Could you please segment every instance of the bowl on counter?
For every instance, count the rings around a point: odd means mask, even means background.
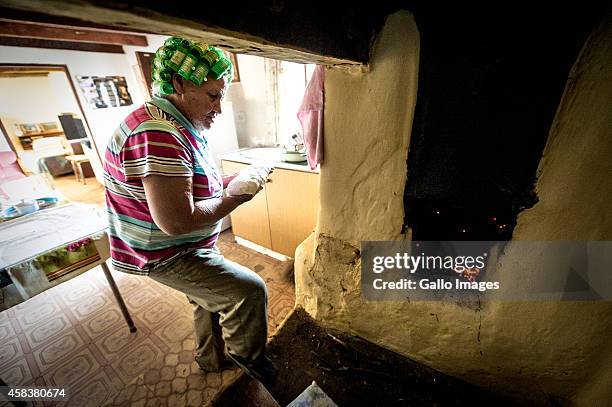
[[[281,161],[290,162],[303,162],[307,160],[306,153],[305,153],[298,151],[285,151],[280,154],[281,160]]]
[[[33,213],[39,210],[39,205],[37,201],[35,200],[23,200],[18,203],[14,205],[14,207],[17,213],[22,216],[28,214]]]

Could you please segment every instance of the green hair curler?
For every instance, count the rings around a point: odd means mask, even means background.
[[[233,65],[220,49],[215,47],[182,38],[176,35],[165,40],[164,45],[157,50],[154,58],[152,76],[154,80],[153,93],[159,96],[166,96],[174,92],[171,82],[172,74],[176,73],[198,85],[206,81],[209,74],[215,81],[225,76],[230,84],[233,78]]]
[[[154,94],[160,96],[165,96],[174,93],[174,89],[171,83],[159,81],[154,81],[153,84],[152,89]]]

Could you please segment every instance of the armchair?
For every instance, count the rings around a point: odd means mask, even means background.
[[[66,140],[62,137],[44,137],[46,138],[35,139],[32,144],[32,148],[37,160],[39,171],[48,173],[54,177],[60,175],[68,174],[73,172],[72,166],[64,157],[73,153],[72,152]]]
[[[5,183],[19,179],[26,178],[26,176],[21,169],[18,163],[16,154],[12,151],[0,151],[0,198],[8,198],[6,191],[2,188]]]

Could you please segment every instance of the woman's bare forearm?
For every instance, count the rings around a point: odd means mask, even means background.
[[[250,195],[228,196],[207,199],[194,202],[192,191],[192,181],[190,177],[169,177],[152,175],[144,178],[143,183],[147,201],[152,218],[158,227],[165,233],[169,235],[178,235],[185,234],[215,223],[220,220],[241,204],[251,199]]]
[[[194,210],[192,214],[192,223],[195,225],[194,230],[207,225],[213,224],[222,219],[235,209],[241,204],[251,199],[251,196],[239,195],[241,196],[225,196],[218,198],[209,199],[196,202],[194,206]]]

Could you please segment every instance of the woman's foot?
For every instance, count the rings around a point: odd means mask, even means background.
[[[263,354],[255,360],[251,360],[226,352],[226,356],[242,369],[250,376],[260,381],[264,384],[270,384],[274,382],[278,372],[271,360]]]

